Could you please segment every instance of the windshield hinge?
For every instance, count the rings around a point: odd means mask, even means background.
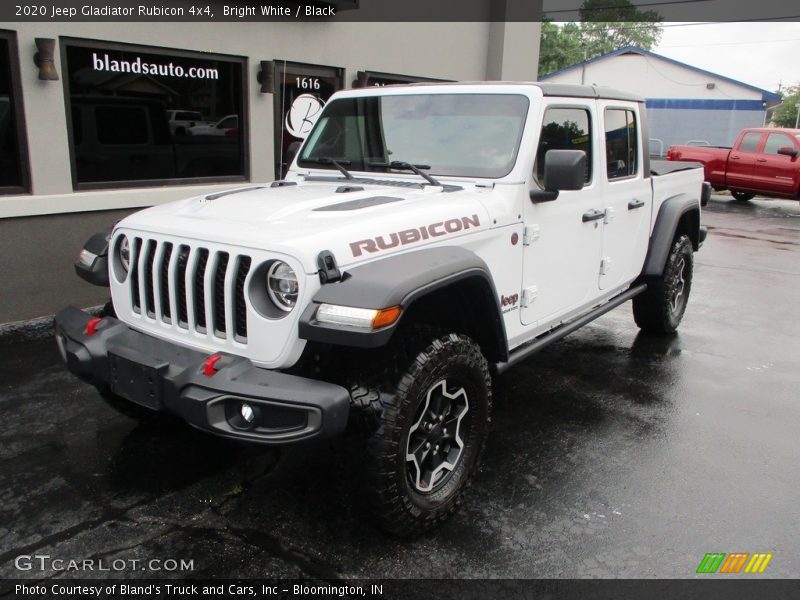
[[[318,258],[318,263],[319,269],[318,273],[321,284],[330,283],[340,281],[342,277],[334,256],[330,251],[324,250],[319,253]]]
[[[540,228],[538,224],[524,225],[523,236],[523,246],[529,246],[533,242],[539,239],[540,233]]]

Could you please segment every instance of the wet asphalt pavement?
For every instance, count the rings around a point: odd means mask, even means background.
[[[483,465],[460,511],[443,528],[417,541],[398,540],[375,529],[363,516],[359,493],[358,452],[342,441],[280,451],[236,445],[193,431],[177,422],[141,425],[106,408],[94,390],[66,373],[52,340],[0,345],[0,577],[52,576],[53,571],[17,571],[13,562],[18,555],[45,554],[64,559],[192,559],[196,577],[426,578],[691,577],[706,552],[771,552],[775,555],[763,577],[800,576],[800,398],[800,319],[800,207],[796,201],[759,201],[743,204],[715,196],[703,217],[711,233],[697,257],[689,308],[678,335],[658,339],[638,334],[627,303],[507,373],[496,382],[495,421]],[[157,576],[163,574],[124,571],[116,576]]]

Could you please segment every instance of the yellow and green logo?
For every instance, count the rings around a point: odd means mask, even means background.
[[[766,569],[773,556],[773,553],[706,553],[700,564],[697,568],[696,572],[700,574],[737,574],[741,573],[754,574],[762,574]]]

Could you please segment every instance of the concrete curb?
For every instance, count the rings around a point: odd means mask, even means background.
[[[33,319],[2,324],[0,324],[0,341],[3,345],[22,342],[27,342],[45,339],[53,337],[54,315],[50,315]],[[94,315],[98,315],[103,308],[103,305],[82,309]]]

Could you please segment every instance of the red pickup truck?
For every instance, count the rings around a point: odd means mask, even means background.
[[[768,128],[750,128],[741,131],[733,148],[700,146],[671,146],[667,154],[668,160],[677,161],[698,162],[704,164],[705,178],[715,190],[728,189],[736,200],[747,201],[757,195],[778,198],[800,199],[800,129]]]

